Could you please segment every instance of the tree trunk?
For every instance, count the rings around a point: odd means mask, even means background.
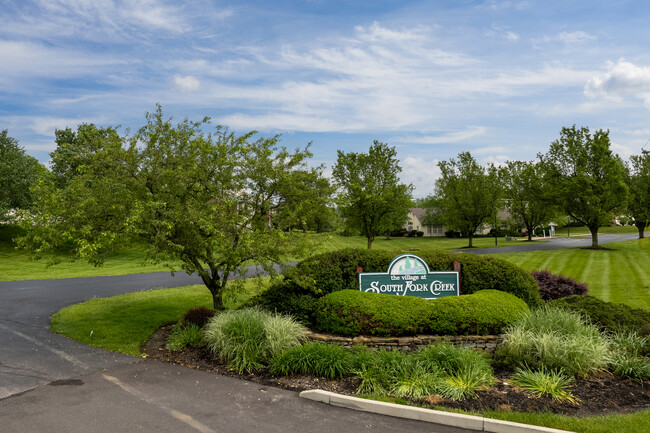
[[[468,237],[469,239],[469,243],[468,248],[473,248],[473,235],[471,232]]]
[[[370,236],[368,236],[367,239],[368,240],[367,245],[367,249],[371,249],[372,241],[373,243],[374,238]]]
[[[639,239],[643,239],[644,237],[645,223],[641,224],[637,224],[639,223],[635,224],[638,230],[639,235]]]
[[[598,227],[589,227],[591,233],[592,239],[592,244],[591,248],[594,249],[598,249],[600,248],[598,244]]]
[[[212,293],[213,305],[213,309],[217,311],[220,311],[225,309],[223,303],[222,295],[222,291],[217,291],[219,292],[210,292]]]

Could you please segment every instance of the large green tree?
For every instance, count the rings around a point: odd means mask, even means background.
[[[7,130],[0,131],[0,221],[7,220],[10,209],[29,209],[32,205],[32,196],[30,190],[31,186],[37,182],[39,178],[44,177],[48,171],[36,159],[26,154],[23,148],[19,146],[18,140],[9,136]]]
[[[376,140],[367,153],[361,153],[337,151],[337,163],[333,168],[333,175],[339,192],[337,200],[342,215],[347,226],[352,229],[358,229],[367,239],[367,246],[369,250],[376,236],[395,228],[395,224],[402,225],[412,204],[412,196],[413,186],[399,183],[398,175],[401,171],[395,148]]]
[[[55,130],[55,137],[56,149],[50,154],[51,158],[51,170],[56,184],[59,188],[63,187],[73,178],[78,175],[83,168],[89,165],[97,152],[102,151],[109,143],[119,144],[123,141],[117,130],[111,127],[98,127],[93,124],[84,124],[78,126],[76,132],[70,128]]]
[[[270,271],[289,257],[301,257],[308,251],[308,238],[301,231],[281,230],[272,219],[282,211],[282,192],[300,179],[296,172],[309,172],[306,163],[311,156],[307,148],[289,151],[278,145],[278,137],[257,138],[254,132],[238,136],[221,127],[208,134],[203,132],[207,122],[192,122],[185,120],[175,125],[164,117],[159,106],[155,113],[147,115],[147,123],[133,137],[117,140],[111,135],[97,143],[90,157],[76,168],[74,177],[63,173],[66,181],[60,188],[55,182],[43,184],[38,192],[37,212],[26,216],[24,227],[30,231],[20,242],[39,253],[64,246],[71,247],[76,255],[97,265],[102,263],[108,253],[135,240],[148,245],[148,260],[166,263],[180,259],[182,269],[190,273],[196,272],[210,291],[215,309],[223,309],[223,294],[229,279],[245,271],[247,264],[255,263]],[[305,194],[303,204],[308,207],[309,195]]]
[[[553,203],[553,193],[541,164],[537,162],[509,161],[506,166],[501,172],[505,199],[504,203],[510,214],[514,223],[519,227],[525,227],[528,234],[528,240],[532,242],[532,236],[535,229],[548,223],[558,213],[558,209]]]
[[[565,213],[589,228],[592,238],[592,248],[598,249],[598,228],[610,224],[616,213],[624,210],[627,201],[628,189],[625,183],[625,167],[620,157],[612,152],[608,131],[599,130],[592,134],[587,127],[578,128],[574,125],[570,128],[562,128],[560,138],[552,142],[546,155],[539,156],[547,172],[558,204]]]
[[[469,238],[468,248],[473,248],[473,235],[484,223],[494,220],[501,205],[503,192],[500,182],[498,170],[493,164],[483,168],[468,152],[461,152],[458,156],[458,160],[440,161],[438,165],[441,171],[441,175],[435,182],[433,201],[438,210],[435,214],[443,221],[447,228],[457,230]]]
[[[630,160],[630,165],[628,166],[627,179],[627,183],[629,188],[628,213],[634,220],[635,226],[637,227],[640,239],[644,238],[644,232],[650,224],[650,153],[645,152],[640,155],[633,155]]]

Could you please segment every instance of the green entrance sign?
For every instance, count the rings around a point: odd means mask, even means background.
[[[362,272],[358,273],[361,292],[392,294],[403,296],[413,296],[431,300],[447,296],[460,296],[459,271],[450,271],[430,272],[427,263],[421,258],[411,254],[403,254],[393,259],[385,273]]]

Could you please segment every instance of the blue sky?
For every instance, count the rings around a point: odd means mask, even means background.
[[[644,1],[339,1],[81,0],[0,0],[0,129],[7,129],[29,153],[45,163],[54,147],[54,130],[86,122],[135,129],[143,125],[145,113],[160,103],[167,116],[199,120],[206,116],[240,133],[255,129],[266,135],[281,133],[284,146],[292,148],[312,142],[313,163],[333,166],[337,151],[366,151],[375,138],[396,147],[403,169],[401,180],[415,184],[417,197],[431,193],[438,170],[435,164],[468,149],[482,163],[533,159],[558,137],[561,127],[574,125],[609,130],[614,150],[625,158],[639,153],[650,137],[650,8]]]

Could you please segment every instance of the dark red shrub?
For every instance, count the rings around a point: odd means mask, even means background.
[[[553,274],[546,270],[540,271],[533,271],[532,274],[539,286],[541,298],[545,301],[562,298],[575,295],[584,295],[587,293],[588,289],[587,285],[565,276]]]
[[[202,327],[207,323],[207,321],[215,315],[215,310],[205,307],[201,306],[187,310],[184,315],[183,320],[183,324],[186,325],[192,323]]]

